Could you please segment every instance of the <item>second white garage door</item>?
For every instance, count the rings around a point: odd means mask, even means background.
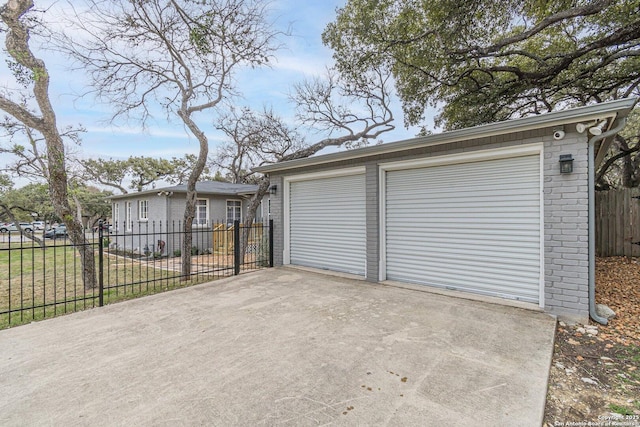
[[[385,173],[385,222],[386,278],[537,303],[540,299],[541,269],[541,215],[540,154],[400,170],[390,170]]]
[[[365,274],[366,253],[365,176],[361,173],[352,175],[317,178],[310,180],[290,181],[289,186],[289,264],[306,266],[362,275]]]

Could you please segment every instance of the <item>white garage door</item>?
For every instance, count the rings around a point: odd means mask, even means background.
[[[388,279],[472,292],[538,303],[540,298],[541,262],[541,220],[540,155],[526,156],[402,170],[390,170],[386,172],[386,275]]]
[[[366,246],[365,221],[365,181],[364,174],[352,175],[290,182],[289,239],[290,264],[319,268],[362,275],[365,273]]]

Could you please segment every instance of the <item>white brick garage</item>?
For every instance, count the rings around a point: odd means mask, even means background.
[[[355,274],[364,276],[366,264],[366,244],[365,181],[364,168],[353,168],[330,173],[312,174],[293,177],[285,181],[285,196],[288,208],[285,213],[287,248],[285,263]]]
[[[517,299],[527,306],[581,322],[586,321],[590,315],[597,321],[601,321],[595,312],[595,235],[594,176],[597,166],[605,159],[614,135],[624,127],[627,116],[635,104],[636,99],[623,99],[606,103],[501,122],[395,142],[264,166],[255,170],[268,174],[273,185],[286,189],[286,183],[311,174],[335,174],[347,169],[364,168],[365,258],[365,279],[372,282],[386,281],[420,283],[412,287],[419,289],[453,288],[463,292],[490,295],[499,303]],[[400,175],[401,170],[414,170],[438,170],[445,179],[438,184],[453,195],[441,216],[457,226],[448,228],[446,242],[437,242],[431,234],[440,227],[430,225],[429,215],[434,215],[424,197],[433,197],[421,179],[405,185],[413,177]],[[284,190],[271,197],[272,217],[274,221],[274,265],[291,265],[288,217],[290,206]],[[451,243],[476,230],[463,229],[490,219],[495,222],[485,224],[484,235],[468,239],[469,245]],[[404,186],[410,202],[399,200],[397,206],[387,206],[388,183],[394,194]],[[573,159],[573,169],[567,173],[561,173],[559,160],[568,155]],[[456,165],[491,165],[489,174],[483,174],[481,168],[457,169]],[[469,191],[472,181],[480,182],[487,192]],[[505,228],[506,217],[519,222],[517,230]],[[393,229],[396,225],[420,228],[421,232]],[[600,124],[601,135],[583,130]],[[432,198],[431,202],[447,205],[445,198]],[[407,244],[414,246],[410,252],[401,252],[401,247]],[[387,213],[395,223],[387,230]],[[501,260],[497,263],[488,263],[489,258]],[[414,209],[413,213],[403,217],[408,209]],[[514,159],[527,157],[522,164]],[[475,210],[477,215],[464,216]],[[455,201],[463,203],[455,209]],[[425,178],[435,183],[435,177]],[[531,197],[541,193],[541,198]]]
[[[541,162],[542,143],[520,147],[483,151],[464,156],[458,155],[386,164],[381,164],[381,264],[380,280],[387,279],[524,301],[542,305],[543,273],[543,241]],[[505,174],[513,177],[505,181]]]

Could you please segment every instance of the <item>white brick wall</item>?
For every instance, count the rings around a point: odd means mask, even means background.
[[[588,319],[588,195],[587,146],[586,137],[568,131],[566,137],[561,141],[555,141],[549,136],[545,137],[544,154],[544,163],[545,175],[544,179],[545,241],[545,309],[549,312],[583,321]],[[572,154],[574,170],[572,174],[559,174],[559,161],[560,154]]]

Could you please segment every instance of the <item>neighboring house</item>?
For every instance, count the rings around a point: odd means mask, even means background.
[[[163,255],[172,254],[177,249],[181,249],[179,236],[183,228],[183,220],[186,203],[186,185],[177,185],[111,197],[112,207],[112,223],[111,233],[120,236],[111,243],[121,248],[144,252],[157,252],[161,245]],[[205,181],[196,183],[197,200],[193,226],[196,231],[194,235],[194,244],[200,251],[211,248],[211,233],[202,233],[203,230],[232,226],[235,220],[243,220],[246,214],[249,200],[257,190],[257,185],[236,184],[213,181]],[[268,194],[257,209],[255,222],[268,221]],[[159,245],[161,239],[164,243]]]
[[[635,104],[636,99],[625,99],[596,105],[496,123],[406,140],[264,166],[255,170],[269,175],[272,187],[271,206],[274,223],[274,256],[276,265],[296,265],[356,274],[371,282],[392,281],[496,297],[493,301],[517,300],[518,304],[581,321],[586,320],[590,313],[596,320],[593,291],[595,277],[594,170],[607,153],[613,135],[624,126],[626,116]]]

